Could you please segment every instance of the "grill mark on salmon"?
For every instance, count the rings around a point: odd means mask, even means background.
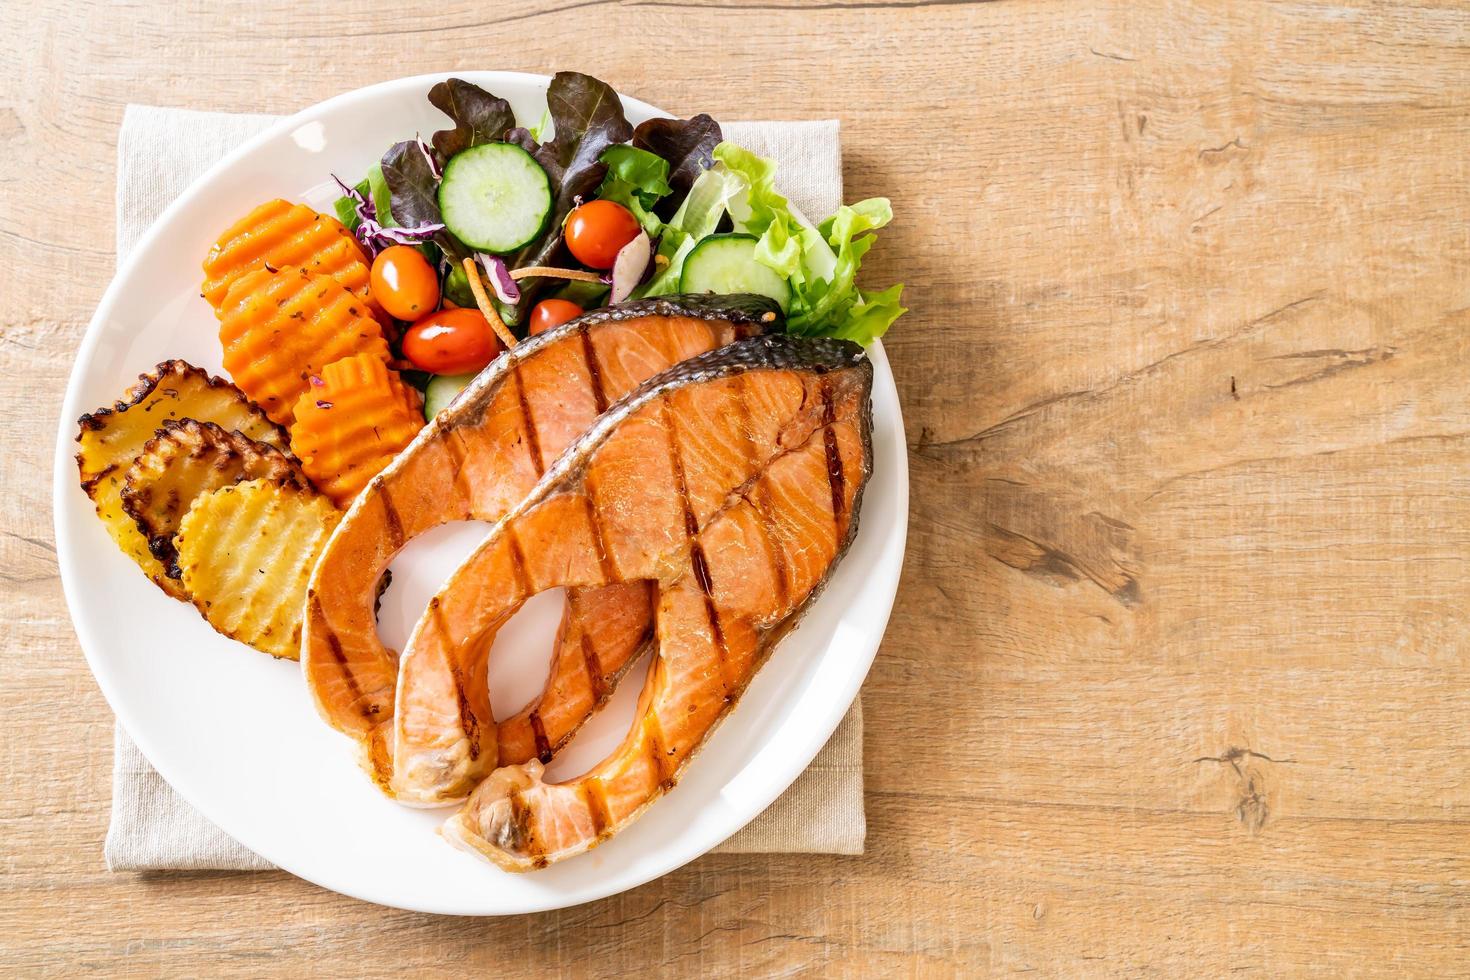
[[[612,821],[602,789],[601,784],[598,780],[589,780],[582,784],[582,795],[596,836],[600,839],[605,836]]]
[[[691,546],[691,559],[694,574],[704,600],[706,616],[714,644],[719,656],[721,670],[723,675],[730,658],[728,646],[717,609],[712,596],[712,585],[707,561],[702,544],[696,541]],[[729,684],[728,679],[722,677],[722,682],[728,690]]]
[[[663,431],[667,434],[669,460],[678,502],[681,509],[686,539],[691,542],[696,539],[699,529],[690,498],[686,474],[684,470],[667,401],[663,400],[659,404]]]
[[[659,408],[668,441],[668,450],[674,475],[678,500],[683,509],[684,527],[696,576],[704,596],[707,619],[720,660],[722,674],[729,656],[718,614],[713,602],[707,562],[698,539],[699,528],[690,497],[685,469],[667,398],[660,400]]]
[[[530,582],[525,558],[521,543],[512,532],[507,537],[511,561],[511,569],[517,592],[524,596],[529,594]]]
[[[417,763],[453,732],[453,700],[437,700],[443,671],[475,654],[467,644],[444,647],[432,630],[417,629],[404,652],[399,693],[423,728],[397,720],[394,741],[399,771],[429,772],[436,782],[423,797],[449,800],[478,782],[463,808],[443,827],[446,838],[512,871],[527,871],[583,852],[630,823],[670,787],[745,691],[755,673],[820,592],[856,533],[861,496],[871,467],[870,408],[872,369],[855,344],[773,336],[739,343],[669,370],[611,406],[600,422],[569,449],[440,590],[447,614],[461,636],[478,635],[525,600],[505,569],[511,536],[543,560],[534,587],[607,585],[592,551],[595,545],[575,500],[592,476],[607,499],[641,506],[604,509],[601,515],[624,582],[652,581],[656,593],[655,656],[640,698],[637,719],[620,746],[587,774],[562,783],[547,783],[537,760],[484,773],[467,766],[435,772]],[[782,598],[778,555],[785,552],[791,587]],[[712,603],[726,650],[718,650],[708,617]],[[742,429],[751,434],[752,459],[742,462]],[[841,491],[834,522],[831,495],[834,484]],[[751,415],[744,419],[735,402],[743,397]],[[758,485],[768,491],[765,505],[757,506]],[[599,793],[605,812],[593,812]]]
[[[519,791],[511,791],[510,804],[513,816],[512,823],[513,831],[510,836],[518,850],[534,857],[539,853],[530,821],[530,813]]]
[[[591,340],[590,334],[584,331],[581,335],[583,354],[589,376],[591,380],[591,388],[598,414],[605,412],[608,405],[608,401],[602,380],[601,372],[596,353]]]
[[[648,746],[648,755],[651,763],[659,776],[659,785],[666,790],[673,786],[675,773],[671,757],[675,752],[666,745],[663,731],[655,715],[649,715],[643,720]]]
[[[589,476],[587,483],[587,491],[584,497],[584,508],[589,527],[593,536],[603,577],[610,581],[616,579],[616,570],[613,559],[606,544],[604,530],[597,507],[595,485]]]
[[[519,403],[522,431],[526,440],[531,461],[537,476],[540,477],[544,471],[544,461],[541,451],[540,443],[519,367],[518,365],[511,370],[510,375]]]
[[[493,526],[521,499],[552,460],[596,419],[596,413],[650,376],[684,359],[737,340],[784,328],[773,303],[759,297],[677,296],[626,303],[598,310],[524,342],[494,361],[363,493],[326,546],[310,583],[320,602],[309,605],[303,632],[303,667],[311,695],[325,721],[357,741],[373,779],[392,794],[391,727],[395,713],[398,654],[384,646],[376,630],[376,588],[398,550],[414,537],[450,520],[477,519]],[[611,593],[592,622],[568,610],[569,641],[553,656],[572,686],[550,687],[512,721],[519,729],[505,755],[491,746],[499,727],[488,712],[481,713],[481,760],[520,763],[535,758],[527,713],[537,709],[554,753],[606,699],[641,646],[649,617],[641,613],[609,617]],[[397,517],[397,532],[373,500],[386,491]],[[595,653],[599,670],[584,672],[587,648]],[[646,594],[639,590],[637,603],[646,607]]]
[[[468,744],[471,758],[478,759],[480,750],[480,735],[478,721],[471,709],[466,689],[464,674],[460,668],[456,667],[453,672],[454,688],[459,710],[461,730]],[[426,613],[436,630],[446,642],[454,642],[454,638],[443,616],[440,601],[437,596],[430,600]]]
[[[451,482],[455,495],[459,500],[468,501],[473,499],[472,488],[465,481],[464,468],[468,452],[462,431],[456,428],[448,431],[443,441],[444,451],[449,458],[453,472]]]
[[[379,492],[386,528],[386,536],[394,550],[401,548],[404,543],[404,532],[401,518],[390,492],[387,487],[382,487]]]
[[[536,758],[544,764],[550,762],[553,754],[551,746],[547,737],[544,725],[538,711],[533,711],[529,716],[529,720],[534,736],[536,748]]]
[[[377,713],[376,707],[363,703],[363,693],[351,672],[343,670],[343,678],[353,701],[365,718]],[[345,654],[338,637],[328,628],[324,633],[324,639],[335,661],[344,668],[348,665]],[[320,600],[315,593],[309,591],[309,607],[320,612]]]
[[[459,669],[454,670],[456,690],[459,704],[462,730],[469,746],[469,752],[471,759],[478,759],[480,750],[479,726],[476,717],[470,708],[468,698],[466,694],[463,674]]]
[[[609,693],[599,659],[593,647],[589,635],[583,632],[580,643],[589,683],[592,689],[594,698],[600,703],[607,697]]]
[[[771,505],[769,494],[765,489],[763,474],[756,474],[748,491],[760,520],[764,536],[770,547],[775,567],[778,600],[781,605],[786,605],[789,592],[789,575],[783,553],[776,544],[777,540],[770,511]],[[741,431],[743,436],[742,449],[753,470],[756,459],[756,449],[751,429],[751,411],[744,376],[736,376],[737,406],[742,420]]]

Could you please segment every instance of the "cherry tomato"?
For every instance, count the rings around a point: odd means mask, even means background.
[[[462,308],[438,311],[417,321],[405,333],[402,345],[404,355],[420,370],[436,374],[460,374],[479,371],[499,354],[502,346],[484,316],[477,310]]]
[[[620,249],[638,235],[641,229],[637,220],[628,209],[617,203],[605,200],[593,200],[574,209],[570,214],[564,228],[566,242],[574,257],[586,266],[596,269],[610,269]]]
[[[583,308],[572,302],[560,299],[548,299],[540,302],[534,307],[529,320],[529,333],[534,336],[584,314]]]
[[[411,246],[396,245],[383,250],[374,260],[371,268],[370,287],[372,295],[387,312],[398,319],[414,321],[438,307],[440,292],[438,278],[434,270],[420,252]]]

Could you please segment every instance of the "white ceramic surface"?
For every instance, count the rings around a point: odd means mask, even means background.
[[[347,740],[324,725],[309,702],[296,664],[272,660],[214,633],[192,609],[163,595],[115,548],[77,484],[74,455],[77,416],[115,401],[140,373],[167,357],[182,357],[217,374],[222,364],[213,315],[199,295],[200,261],[218,232],[256,202],[280,195],[330,211],[333,172],[354,180],[395,140],[442,128],[444,120],[424,97],[439,75],[395,80],[333,98],[279,123],[211,169],[166,211],[130,255],[105,293],[81,345],[65,398],[55,460],[54,508],[60,572],[79,640],[104,695],[148,759],[184,797],[229,834],[280,867],[330,889],[384,905],[450,914],[511,914],[569,906],[621,892],[672,870],[712,849],[756,816],[791,784],[829,737],[858,692],[881,640],[896,591],[906,535],[908,486],[900,407],[884,352],[875,344],[874,435],[875,473],[865,493],[858,538],[824,594],[781,646],[676,788],[626,831],[588,854],[529,875],[510,875],[446,844],[435,831],[449,811],[408,809],[381,796],[356,767]],[[437,532],[394,564],[395,584],[384,604],[384,636],[400,645],[413,614],[484,530],[465,524]],[[514,635],[549,635],[555,604],[542,600],[496,644],[494,675],[518,686],[521,701],[545,674],[546,651],[516,657]],[[634,699],[626,697],[596,719],[556,768],[574,776],[617,741]],[[513,73],[458,72],[510,101],[523,123],[541,118],[547,78]],[[625,97],[632,122],[665,113]]]

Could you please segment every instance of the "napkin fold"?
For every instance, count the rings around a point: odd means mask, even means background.
[[[274,116],[218,113],[129,105],[118,136],[116,211],[117,256],[122,259],[157,217],[199,174],[240,144],[276,121]],[[120,725],[116,725],[111,819],[103,850],[111,871],[190,870],[265,870],[273,866],[220,830],[192,807],[154,770]],[[866,831],[862,775],[862,711],[858,701],[811,765],[774,804],[715,850],[727,853],[796,852],[862,854]],[[728,123],[724,128],[728,138],[778,163],[782,191],[806,214],[820,218],[841,204],[842,182],[839,130],[837,121]]]

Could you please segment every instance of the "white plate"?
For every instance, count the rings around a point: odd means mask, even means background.
[[[165,597],[115,548],[77,484],[74,457],[77,416],[115,401],[139,373],[172,356],[221,372],[214,316],[198,294],[201,260],[218,232],[254,204],[277,195],[330,210],[332,173],[357,178],[395,140],[441,128],[445,121],[424,97],[439,75],[382,83],[328,100],[272,127],[206,173],[165,212],[130,255],[105,294],[82,342],[66,395],[56,454],[54,507],[60,572],[79,640],[107,701],[148,759],[179,793],[231,836],[276,865],[325,887],[383,905],[450,914],[510,914],[564,907],[615,894],[666,873],[712,849],[756,816],[793,782],[827,740],[858,692],[883,635],[899,577],[907,525],[907,470],[899,403],[883,350],[875,344],[874,433],[875,472],[865,493],[859,535],[823,596],[776,652],[675,790],[619,836],[585,855],[528,875],[510,875],[446,844],[435,831],[449,811],[409,809],[382,797],[355,766],[347,740],[324,725],[309,702],[296,665],[272,660],[213,633],[192,608]],[[476,525],[443,530],[395,564],[395,586],[385,606],[385,634],[401,643],[410,617],[482,531]],[[547,78],[520,73],[457,73],[508,99],[522,122],[541,118]],[[616,715],[631,717],[630,698],[600,715],[589,737],[572,746],[582,767],[617,740]],[[536,687],[548,654],[529,655],[519,692]],[[623,99],[631,122],[666,114],[635,100]],[[513,660],[502,656],[496,677],[517,674]]]

